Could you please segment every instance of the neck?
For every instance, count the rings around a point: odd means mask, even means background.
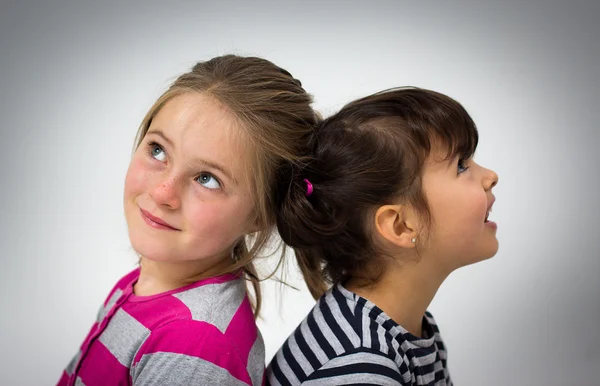
[[[412,334],[418,337],[422,336],[422,321],[425,313],[439,288],[450,272],[443,272],[437,267],[428,262],[424,255],[415,263],[407,263],[402,265],[396,262],[390,263],[378,281],[371,285],[363,286],[353,279],[347,285],[348,289],[369,300],[380,308],[397,323]]]
[[[134,291],[136,295],[143,296],[149,296],[180,288],[206,278],[217,275],[224,271],[234,263],[229,257],[222,258],[214,262],[204,260],[200,261],[168,262],[151,260],[142,256],[140,259],[140,273],[138,281],[134,286]]]

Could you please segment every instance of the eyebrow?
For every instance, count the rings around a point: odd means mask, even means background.
[[[193,158],[196,163],[204,165],[219,171],[235,184],[237,184],[237,180],[233,177],[231,173],[228,172],[226,168],[221,165],[217,163],[200,158]],[[151,130],[146,133],[149,134],[153,134],[161,137],[164,141],[168,143],[170,147],[175,147],[173,142],[163,133],[159,130]]]

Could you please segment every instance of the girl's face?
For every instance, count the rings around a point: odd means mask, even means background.
[[[423,189],[430,208],[433,222],[427,236],[426,249],[435,256],[441,258],[440,263],[452,270],[456,268],[489,258],[496,254],[498,247],[498,241],[496,237],[497,224],[488,220],[488,216],[495,199],[491,189],[499,182],[497,174],[476,164],[472,159],[466,160],[455,159],[450,161],[441,161],[446,153],[439,151],[433,151],[426,164],[423,176]]]
[[[232,248],[244,235],[253,231],[252,215],[254,203],[247,176],[248,151],[240,139],[240,128],[231,113],[216,100],[198,93],[186,93],[169,100],[155,116],[145,136],[132,158],[126,177],[124,195],[124,206],[130,240],[135,251],[149,260],[176,262],[204,260],[208,263],[217,263],[231,256]]]

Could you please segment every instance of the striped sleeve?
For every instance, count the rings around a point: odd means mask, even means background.
[[[227,337],[214,325],[204,322],[192,320],[178,320],[152,331],[136,353],[131,371],[132,384],[136,386],[163,385],[223,385],[232,386],[251,385],[252,381],[246,367],[237,350]]]
[[[319,369],[311,374],[302,384],[306,386],[327,385],[350,385],[354,384],[367,385],[392,385],[396,386],[405,384],[397,366],[393,360],[383,354],[374,352],[367,349],[362,349],[332,359]]]
[[[292,372],[280,369],[278,361],[274,360],[271,364],[269,380],[270,385],[302,385],[306,386],[343,385],[370,385],[395,386],[409,384],[404,382],[403,378],[395,362],[390,358],[381,353],[365,348],[360,348],[351,352],[327,361],[324,365],[311,372],[309,376],[299,381],[296,377],[292,376]]]

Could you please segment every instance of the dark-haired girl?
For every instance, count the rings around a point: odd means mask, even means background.
[[[496,224],[488,219],[495,199],[491,189],[499,182],[497,174],[477,164],[472,158],[478,144],[478,132],[470,116],[458,102],[437,92],[415,88],[403,88],[384,91],[352,102],[318,125],[309,144],[310,160],[302,167],[292,168],[279,187],[278,230],[285,243],[294,248],[299,266],[317,304],[277,353],[268,368],[268,380],[273,385],[451,385],[446,349],[435,321],[427,309],[437,290],[449,274],[456,269],[494,256],[497,251]]]

